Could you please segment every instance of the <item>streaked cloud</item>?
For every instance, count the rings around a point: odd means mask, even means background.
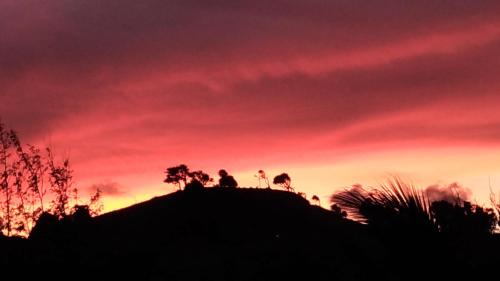
[[[164,166],[187,162],[205,169],[227,168],[240,171],[261,167],[263,163],[286,170],[301,164],[322,165],[333,159],[362,158],[365,153],[423,148],[460,147],[474,148],[497,147],[500,123],[497,73],[500,68],[500,4],[496,1],[323,1],[273,1],[258,3],[254,1],[77,1],[8,1],[0,2],[0,117],[31,143],[49,143],[72,158],[80,180],[89,185],[111,179],[151,191],[151,182],[140,182],[145,175],[157,174],[160,183]]]

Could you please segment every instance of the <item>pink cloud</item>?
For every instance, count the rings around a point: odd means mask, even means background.
[[[205,169],[228,165],[239,170],[254,168],[264,162],[273,165],[289,165],[303,161],[327,161],[330,155],[351,154],[375,148],[385,150],[418,146],[497,146],[500,137],[497,93],[500,89],[497,74],[500,64],[500,23],[497,18],[500,7],[497,1],[479,1],[472,5],[467,1],[421,2],[380,1],[375,3],[348,1],[275,1],[257,6],[253,0],[213,5],[191,1],[123,1],[117,2],[85,1],[49,1],[26,4],[15,1],[1,1],[0,9],[0,110],[3,120],[20,132],[28,142],[49,143],[72,157],[82,178],[106,179],[151,171],[161,173],[163,166],[183,162],[194,163]]]

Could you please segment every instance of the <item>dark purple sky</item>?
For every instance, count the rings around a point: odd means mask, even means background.
[[[470,183],[500,174],[496,156],[500,156],[500,103],[498,73],[500,69],[500,3],[496,1],[210,1],[76,1],[5,1],[0,1],[0,114],[3,122],[16,129],[26,142],[50,144],[61,154],[71,156],[81,186],[108,186],[110,196],[143,198],[169,189],[161,184],[163,168],[180,163],[214,172],[223,167],[240,176],[242,184],[255,185],[252,171],[265,167],[273,172],[289,171],[296,184],[306,191],[326,196],[336,188],[363,180],[372,181],[389,173],[403,174],[422,184],[459,180]],[[477,187],[479,195],[485,187]]]

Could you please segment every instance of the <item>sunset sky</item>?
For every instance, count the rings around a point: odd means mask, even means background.
[[[162,182],[165,168],[182,163],[208,172],[215,177],[218,169],[225,168],[244,186],[257,186],[256,171],[263,168],[270,177],[282,172],[288,172],[296,189],[310,195],[317,194],[326,204],[333,191],[355,184],[376,185],[395,174],[423,188],[433,184],[446,185],[456,182],[473,190],[472,200],[487,203],[490,183],[494,191],[500,190],[500,2],[475,0],[423,1],[290,0],[274,1],[180,1],[84,0],[37,1],[1,0],[0,5],[0,116],[3,122],[17,131],[25,142],[52,146],[58,156],[69,156],[74,167],[76,184],[84,191],[99,187],[104,190],[106,211],[176,190]]]

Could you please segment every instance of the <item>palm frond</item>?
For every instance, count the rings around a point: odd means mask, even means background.
[[[339,192],[332,196],[331,201],[347,211],[353,218],[359,221],[370,224],[389,224],[389,223],[408,226],[425,225],[432,226],[433,222],[430,210],[430,206],[429,199],[423,191],[419,190],[412,185],[404,182],[398,178],[394,178],[378,188],[368,190],[361,187],[357,187]]]

